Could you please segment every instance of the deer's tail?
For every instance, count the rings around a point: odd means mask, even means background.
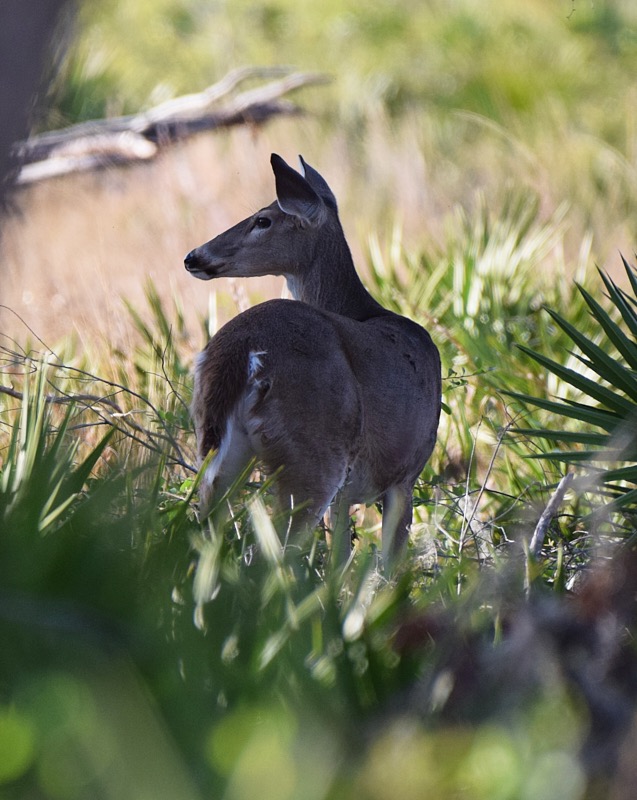
[[[249,379],[250,363],[250,346],[248,340],[236,335],[236,331],[222,328],[211,340],[197,358],[195,373],[195,381],[191,411],[196,430],[199,459],[203,460],[210,450],[219,448],[229,418],[245,391]]]

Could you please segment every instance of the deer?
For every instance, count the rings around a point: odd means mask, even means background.
[[[350,506],[377,503],[382,506],[381,545],[383,563],[396,558],[406,545],[412,521],[414,487],[436,443],[441,405],[441,367],[439,353],[428,332],[415,322],[382,306],[365,288],[356,270],[340,220],[336,199],[326,180],[299,155],[300,172],[289,166],[281,156],[272,153],[270,161],[275,180],[276,200],[186,255],[185,268],[195,278],[284,276],[292,299],[271,299],[243,311],[220,328],[196,359],[192,411],[200,465],[211,450],[215,451],[200,484],[200,514],[209,514],[252,462],[262,464],[266,474],[274,475],[279,508],[292,510],[289,535],[315,529],[329,510],[345,531],[338,542],[332,533],[332,558],[347,560],[352,542],[347,538]]]

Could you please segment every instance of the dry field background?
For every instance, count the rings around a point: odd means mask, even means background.
[[[454,233],[448,229],[460,209],[470,216],[482,203],[496,213],[511,193],[538,197],[541,219],[563,214],[561,248],[546,258],[542,269],[575,269],[592,261],[615,270],[617,250],[630,253],[634,247],[635,168],[600,140],[570,134],[558,125],[545,127],[541,140],[518,139],[477,116],[457,113],[441,124],[410,116],[395,124],[379,113],[356,138],[327,126],[319,117],[280,119],[260,128],[244,127],[203,135],[167,150],[155,162],[53,179],[18,190],[2,236],[3,279],[1,293],[0,332],[21,341],[39,337],[49,346],[70,334],[84,346],[129,347],[132,330],[123,298],[143,313],[145,285],[150,281],[162,299],[183,305],[200,345],[200,322],[215,306],[221,322],[247,303],[279,295],[284,289],[282,280],[195,283],[182,269],[185,253],[269,202],[275,196],[268,155],[274,150],[293,162],[299,152],[325,175],[336,192],[346,233],[362,274],[371,239],[385,252],[399,244],[408,252],[440,253]],[[580,173],[579,163],[605,166],[607,188],[602,194],[596,187],[595,170]],[[581,151],[581,162],[573,158],[574,147]]]
[[[108,347],[125,347],[131,335],[130,317],[123,302],[124,298],[143,313],[145,285],[150,281],[162,299],[186,305],[193,323],[208,313],[212,295],[233,289],[226,284],[197,284],[184,272],[184,254],[269,200],[266,135],[239,131],[230,135],[207,136],[168,151],[154,163],[57,178],[19,190],[15,198],[15,211],[5,226],[2,245],[4,265],[0,330],[19,339],[28,338],[27,326],[49,345],[69,335],[93,345],[105,339]],[[229,314],[229,299],[221,300],[222,313]],[[280,287],[267,287],[267,291],[280,291]]]

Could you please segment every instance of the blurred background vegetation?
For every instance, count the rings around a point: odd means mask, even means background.
[[[190,0],[86,0],[79,4],[67,50],[58,60],[39,131],[147,108],[171,97],[204,89],[238,66],[284,66],[328,73],[331,84],[301,92],[306,116],[204,135],[176,146],[151,164],[62,178],[18,190],[2,239],[3,292],[0,316],[0,799],[109,797],[348,798],[531,798],[535,800],[634,797],[636,572],[631,554],[636,527],[637,278],[630,264],[637,234],[637,7],[629,0],[323,2]],[[180,267],[185,253],[273,198],[268,156],[274,149],[291,160],[299,150],[333,185],[350,241],[366,283],[382,303],[425,324],[442,352],[445,404],[438,445],[418,488],[413,536],[402,570],[390,578],[378,571],[375,556],[378,516],[373,509],[357,521],[358,544],[350,570],[336,575],[320,535],[303,551],[276,548],[275,530],[262,511],[268,490],[256,479],[240,492],[235,525],[215,532],[197,519],[193,439],[187,410],[192,359],[221,319],[282,289],[279,282],[191,286]],[[536,523],[568,468],[577,476],[534,553],[528,549]]]
[[[324,70],[336,78],[331,92],[315,105],[341,124],[367,118],[379,106],[395,117],[412,110],[438,114],[462,108],[504,123],[518,116],[530,121],[557,105],[574,125],[620,148],[626,143],[627,123],[623,99],[632,88],[631,72],[637,47],[634,5],[625,1],[594,3],[532,1],[523,5],[510,1],[477,4],[470,2],[375,2],[364,5],[348,1],[314,4],[284,0],[201,3],[193,0],[123,3],[108,1],[82,4],[77,25],[78,35],[59,75],[51,117],[55,124],[135,111],[165,98],[204,87],[235,67],[246,65],[293,65],[298,69]]]

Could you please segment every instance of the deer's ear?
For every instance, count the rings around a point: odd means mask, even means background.
[[[278,205],[284,213],[292,215],[298,218],[305,224],[312,226],[319,226],[326,217],[326,210],[324,202],[306,179],[292,168],[277,154],[271,154],[271,164],[275,178]]]
[[[303,176],[311,186],[319,195],[327,205],[338,211],[337,201],[331,189],[326,181],[320,173],[306,162],[300,154],[299,159]]]

